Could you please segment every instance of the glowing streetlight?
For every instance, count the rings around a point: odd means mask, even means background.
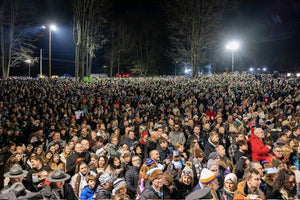
[[[52,31],[56,31],[57,29],[58,28],[54,25],[52,23],[49,27],[49,78],[51,78],[51,33]]]
[[[234,72],[234,51],[238,50],[240,47],[240,45],[238,41],[233,41],[229,42],[226,46],[226,50],[227,49],[232,51],[232,72]]]
[[[261,70],[265,72],[267,71],[267,68],[265,67]]]
[[[31,63],[32,63],[34,62],[30,59],[28,59],[24,61],[29,64],[29,70],[28,75],[30,78],[30,73]]]
[[[249,70],[250,72],[254,72],[254,68],[251,67]]]

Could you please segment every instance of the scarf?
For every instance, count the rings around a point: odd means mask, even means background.
[[[278,191],[281,193],[283,199],[286,200],[293,199],[297,199],[297,196],[296,195],[291,197],[291,195],[290,197],[288,191],[287,191],[283,188],[282,188]]]

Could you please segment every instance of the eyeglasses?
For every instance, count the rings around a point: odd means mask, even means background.
[[[289,184],[296,184],[296,181],[288,181]]]
[[[132,161],[134,162],[135,161],[142,161],[139,159],[133,159]]]

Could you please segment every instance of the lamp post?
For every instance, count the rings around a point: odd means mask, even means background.
[[[231,50],[232,54],[232,74],[234,71],[234,51],[238,50],[240,46],[239,42],[235,41],[233,41],[229,42],[226,46],[226,49]]]
[[[31,63],[34,62],[30,59],[26,60],[25,62],[29,64],[29,68],[28,75],[30,78],[30,73]]]
[[[55,31],[57,29],[55,25],[50,25],[49,28],[49,78],[51,78],[51,34],[52,30]]]

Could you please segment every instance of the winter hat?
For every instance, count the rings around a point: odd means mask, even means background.
[[[111,175],[107,173],[103,173],[99,178],[99,181],[101,185],[103,185],[107,182],[108,182],[112,183],[113,181],[113,179]]]
[[[236,186],[237,184],[237,176],[235,174],[231,173],[227,175],[226,176],[224,180],[224,184],[227,180],[231,180]]]
[[[214,166],[219,166],[214,160],[210,159],[209,159],[207,163],[207,168],[209,169]]]
[[[208,157],[208,159],[212,159],[213,160],[217,158],[219,156],[221,156],[216,152],[211,152]]]
[[[125,184],[126,187],[126,182],[123,180],[125,179],[120,178],[116,179],[113,183],[113,187],[112,194],[115,195],[115,192],[122,188]]]
[[[190,176],[193,180],[194,178],[194,176],[193,171],[189,165],[186,165],[182,172],[181,176],[187,175]]]
[[[182,168],[182,164],[181,160],[177,161],[172,161],[173,168],[177,170],[177,169],[181,169]]]
[[[203,184],[208,184],[210,183],[217,178],[217,175],[213,172],[209,170],[206,168],[204,168],[201,173],[200,178],[200,182]]]
[[[150,181],[152,181],[158,178],[158,177],[163,175],[163,172],[159,169],[157,169],[153,171],[149,177]]]
[[[155,163],[154,160],[150,159],[152,158],[147,158],[146,161],[146,165],[149,166]]]

